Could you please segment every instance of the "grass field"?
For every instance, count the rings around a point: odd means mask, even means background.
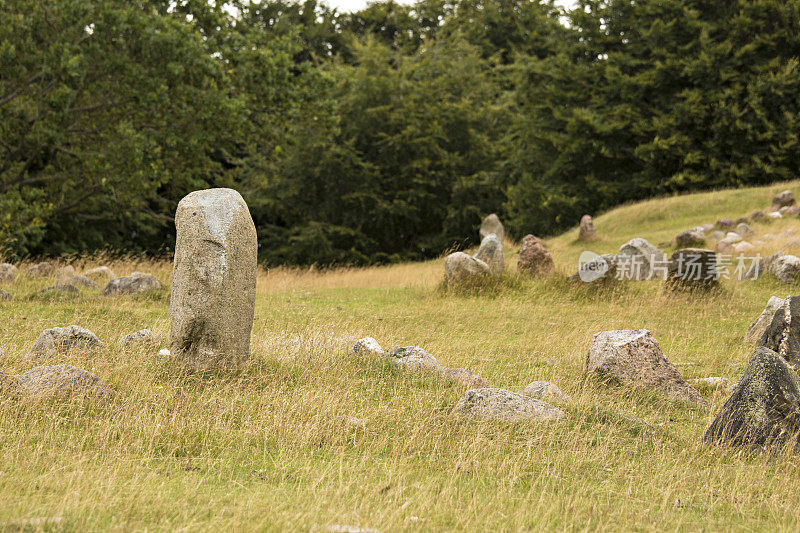
[[[737,381],[752,350],[742,337],[770,296],[796,293],[796,288],[767,278],[741,283],[725,281],[721,292],[706,295],[670,294],[656,280],[605,288],[567,283],[564,276],[575,271],[582,245],[575,229],[547,242],[559,271],[545,280],[517,277],[514,245],[507,242],[505,283],[483,293],[449,293],[442,290],[443,260],[375,268],[326,271],[275,269],[259,274],[251,363],[236,376],[181,376],[151,350],[122,353],[115,344],[123,335],[148,326],[168,345],[170,264],[128,261],[109,264],[118,276],[138,270],[154,273],[165,285],[163,293],[131,298],[103,298],[99,291],[85,291],[75,299],[25,298],[49,281],[22,279],[5,287],[16,299],[0,304],[0,346],[8,353],[0,370],[15,376],[39,364],[28,352],[42,329],[76,323],[90,329],[109,346],[99,353],[78,352],[60,360],[102,376],[117,393],[110,405],[0,400],[0,530],[255,530],[346,531],[341,526],[387,531],[406,530],[688,530],[796,531],[800,520],[800,457],[711,447],[701,443],[703,433],[726,399],[724,391],[701,390],[709,409],[674,404],[650,394],[599,384],[583,375],[587,345],[596,331],[649,328],[686,378],[721,376]],[[420,345],[449,367],[467,367],[497,386],[518,392],[532,380],[551,380],[572,397],[567,419],[552,423],[473,422],[449,414],[465,388],[437,377],[409,373],[351,352],[356,338],[372,335],[384,346]],[[660,199],[620,208],[594,219],[600,238],[589,247],[597,252],[612,252],[637,235],[657,244],[688,228],[722,218],[736,218],[767,207],[773,194],[800,184],[788,184]],[[800,218],[752,225],[759,234],[793,228],[800,239]],[[763,253],[780,248],[789,237],[769,242]],[[96,259],[74,262],[77,270],[99,264]]]

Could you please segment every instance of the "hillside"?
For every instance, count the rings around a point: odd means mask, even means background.
[[[73,297],[28,297],[54,280],[23,278],[3,287],[15,298],[0,304],[0,346],[6,353],[0,371],[16,376],[40,364],[28,351],[45,328],[77,324],[92,330],[108,346],[98,352],[76,351],[59,360],[96,373],[116,392],[115,400],[103,405],[0,400],[0,529],[108,530],[310,530],[319,531],[478,530],[793,530],[799,521],[800,464],[796,456],[708,447],[701,436],[726,399],[724,390],[699,389],[709,409],[672,403],[657,396],[586,379],[583,366],[592,334],[609,329],[648,329],[687,379],[719,375],[736,383],[753,349],[742,338],[770,296],[794,293],[797,287],[766,278],[739,283],[726,281],[718,294],[670,294],[658,280],[604,288],[568,283],[563,275],[574,272],[583,245],[574,230],[547,241],[559,272],[546,279],[523,279],[515,273],[515,247],[507,242],[505,283],[481,294],[442,291],[443,260],[373,268],[320,271],[281,268],[259,273],[251,363],[237,376],[182,376],[155,353],[168,344],[170,264],[90,258],[72,261],[77,271],[107,263],[118,276],[141,270],[155,274],[165,287],[160,292],[134,297],[107,298],[90,288]],[[373,336],[383,347],[420,345],[448,367],[467,367],[496,386],[518,392],[535,379],[554,382],[573,399],[560,405],[570,417],[553,423],[474,422],[450,414],[465,387],[434,376],[407,372],[351,351],[357,338]],[[632,237],[645,237],[656,245],[693,226],[763,210],[778,191],[799,188],[796,183],[665,198],[621,207],[594,219],[600,238],[588,248],[610,253]],[[157,345],[124,352],[117,344],[120,336],[147,327],[157,335]],[[800,236],[800,218],[752,224],[757,236],[791,229]],[[765,253],[786,243],[786,236],[764,245]]]

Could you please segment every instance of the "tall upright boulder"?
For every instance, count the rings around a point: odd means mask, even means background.
[[[520,272],[536,275],[549,274],[554,268],[554,262],[550,253],[545,249],[540,240],[530,233],[523,238],[517,265]]]
[[[482,241],[479,249],[474,257],[482,261],[488,265],[492,274],[497,275],[501,274],[504,269],[504,261],[503,246],[501,241],[496,234],[488,234]]]
[[[494,233],[500,241],[504,240],[505,234],[504,227],[499,218],[496,214],[492,213],[483,219],[480,228],[479,233],[481,241],[487,236]]]
[[[712,250],[693,248],[684,248],[673,253],[669,261],[667,282],[672,289],[708,289],[718,285],[719,274],[717,270],[716,254]]]
[[[12,283],[16,278],[18,274],[18,270],[13,264],[7,263],[2,263],[0,266],[0,283]]]
[[[787,361],[796,371],[800,369],[800,296],[789,296],[784,301],[782,305],[775,310],[768,326],[757,343],[757,347],[765,347],[777,353]]]
[[[257,244],[255,227],[246,203],[237,191],[225,188],[194,191],[180,201],[175,218],[177,232],[170,306],[171,334],[171,351],[176,360],[189,370],[205,370],[230,368],[248,359],[254,314],[257,266]]]
[[[759,341],[771,323],[776,311],[784,306],[785,300],[776,296],[772,296],[767,303],[765,308],[762,312],[750,325],[745,335],[745,342],[750,343],[754,343]]]
[[[593,240],[597,238],[596,230],[593,224],[593,219],[590,215],[586,214],[581,219],[579,229],[579,240],[584,241],[589,241]]]

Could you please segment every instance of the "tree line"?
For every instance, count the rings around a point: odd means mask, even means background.
[[[621,203],[674,192],[765,183],[795,178],[800,161],[800,0],[581,0],[569,11],[542,0],[422,0],[410,6],[381,0],[356,13],[341,13],[315,1],[101,0],[0,0],[0,247],[7,258],[107,250],[167,255],[174,244],[173,212],[180,197],[195,189],[233,186],[248,202],[258,231],[260,259],[268,264],[371,264],[430,257],[475,242],[481,217],[497,211],[513,235],[549,235],[576,224],[583,213],[595,214]]]

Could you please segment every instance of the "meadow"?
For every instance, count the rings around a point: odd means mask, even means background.
[[[612,253],[634,236],[659,244],[692,227],[765,209],[776,192],[800,186],[796,181],[763,188],[738,189],[657,199],[618,208],[594,219],[600,239],[588,245],[576,241],[577,229],[544,241],[557,263],[554,276],[530,279],[516,274],[516,243],[505,241],[507,272],[500,281],[477,291],[449,291],[442,287],[443,260],[356,269],[272,269],[259,271],[250,363],[237,374],[188,375],[177,372],[168,360],[154,355],[168,344],[171,264],[140,259],[70,258],[77,271],[107,263],[118,276],[137,271],[154,273],[165,286],[160,293],[110,299],[88,289],[76,297],[27,297],[52,281],[24,279],[4,287],[15,299],[0,303],[0,346],[6,353],[0,372],[17,375],[39,364],[29,350],[43,329],[76,323],[93,331],[108,347],[98,352],[75,352],[59,361],[87,369],[107,381],[117,395],[109,404],[0,399],[0,531],[195,530],[333,531],[558,530],[629,531],[674,530],[795,531],[800,520],[800,457],[784,453],[712,447],[702,443],[702,435],[727,398],[724,390],[699,389],[710,408],[684,406],[647,393],[600,383],[584,375],[586,352],[593,333],[613,329],[649,329],[687,379],[721,375],[736,383],[753,349],[742,338],[770,297],[792,295],[797,288],[767,277],[745,282],[723,281],[720,291],[705,294],[672,293],[657,281],[594,286],[567,281],[584,249]],[[356,339],[371,335],[386,348],[397,345],[420,345],[447,367],[467,367],[496,386],[519,392],[534,379],[555,382],[573,401],[558,405],[571,416],[551,423],[477,421],[451,415],[465,387],[435,376],[408,372],[351,352]],[[148,327],[159,337],[159,347],[124,352],[115,345],[121,336]],[[751,224],[759,235],[792,229],[800,239],[800,218]],[[778,250],[793,238],[784,235],[766,244],[762,255]]]

